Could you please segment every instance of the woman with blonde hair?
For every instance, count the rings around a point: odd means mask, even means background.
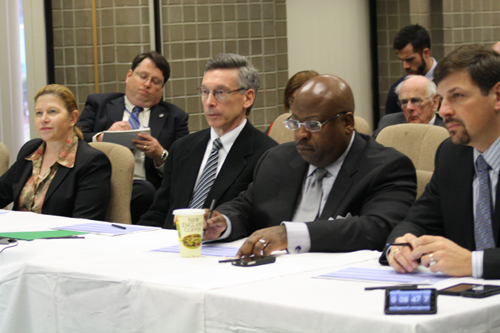
[[[86,218],[98,220],[104,220],[110,196],[111,165],[105,154],[89,146],[83,139],[82,133],[75,125],[79,115],[75,98],[73,94],[66,86],[51,84],[42,88],[35,96],[35,125],[40,138],[28,141],[20,150],[16,161],[0,179],[0,208],[14,202],[13,210],[72,217]]]

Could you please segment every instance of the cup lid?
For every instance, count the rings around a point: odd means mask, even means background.
[[[205,214],[205,210],[203,209],[198,209],[186,208],[184,209],[177,209],[173,211],[173,215],[203,215]]]

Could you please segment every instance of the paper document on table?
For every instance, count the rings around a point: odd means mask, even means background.
[[[71,236],[75,236],[84,234],[87,232],[82,232],[62,230],[49,230],[47,231],[40,231],[18,232],[12,232],[0,233],[0,237],[4,237],[22,240],[47,239],[50,238],[66,238]]]
[[[202,245],[201,255],[207,256],[230,257],[232,258],[235,257],[238,250],[238,248],[228,247],[217,245]],[[171,246],[158,249],[152,250],[155,251],[162,252],[179,253],[179,245],[175,245]]]
[[[111,236],[127,234],[142,231],[158,230],[158,228],[141,226],[133,225],[124,225],[120,224],[118,228],[112,224],[104,223],[86,223],[53,228],[55,229],[79,231],[91,233],[105,234]]]
[[[337,279],[357,280],[376,281],[390,282],[414,284],[434,284],[452,277],[450,276],[438,273],[421,272],[417,272],[401,274],[391,268],[373,268],[352,267],[332,272],[318,276],[318,278]]]
[[[150,135],[150,128],[142,128],[140,129],[124,131],[103,131],[102,142],[107,142],[119,144],[131,149],[136,149],[136,147],[132,144],[131,139],[139,139],[138,133],[144,133]]]

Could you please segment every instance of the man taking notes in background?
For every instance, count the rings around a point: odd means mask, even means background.
[[[150,127],[151,135],[140,133],[138,140],[132,140],[137,149],[133,150],[136,162],[134,173],[134,180],[131,204],[132,223],[137,223],[141,215],[146,212],[153,201],[156,189],[161,185],[163,165],[171,145],[176,140],[188,134],[188,115],[178,107],[162,100],[163,88],[170,75],[170,66],[164,57],[155,51],[137,55],[132,63],[131,69],[127,72],[125,93],[106,93],[89,95],[77,125],[82,131],[87,142],[96,141],[101,141],[103,131],[119,131]]]

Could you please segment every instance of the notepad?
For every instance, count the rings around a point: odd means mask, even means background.
[[[217,245],[202,245],[201,255],[207,256],[228,257],[235,257],[238,250],[238,248],[228,247]],[[179,253],[179,245],[175,245],[171,246],[158,249],[152,250],[155,251],[162,252]]]
[[[136,149],[136,147],[132,144],[131,140],[136,139],[140,139],[138,136],[139,133],[144,133],[150,135],[150,128],[141,128],[141,129],[122,131],[107,131],[103,132],[102,142],[109,142],[119,144],[124,146],[130,149]]]
[[[123,225],[125,229],[115,227],[110,224],[106,223],[96,223],[91,222],[87,223],[79,224],[53,228],[60,230],[67,230],[84,232],[111,235],[111,236],[128,234],[143,231],[158,230],[158,228],[142,226],[132,225]]]
[[[318,278],[337,279],[357,280],[390,282],[414,284],[432,284],[451,278],[451,276],[438,273],[419,272],[407,273],[403,274],[399,273],[393,269],[386,269],[382,268],[378,269],[374,268],[351,267],[341,270],[332,272],[318,276]]]
[[[41,231],[19,232],[14,232],[0,233],[0,237],[4,237],[22,240],[47,239],[48,238],[58,238],[79,235],[86,234],[86,232],[73,231],[63,230],[50,230],[48,231]]]

